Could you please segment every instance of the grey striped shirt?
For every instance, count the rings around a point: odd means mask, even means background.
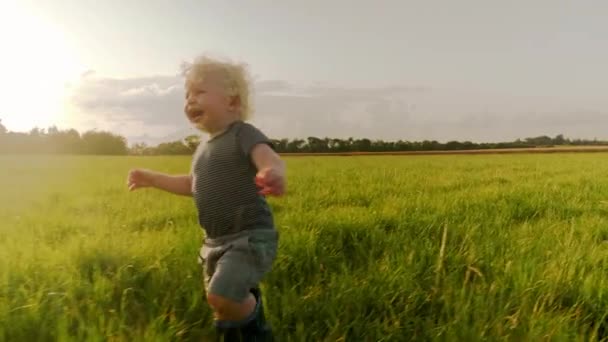
[[[198,212],[199,223],[206,233],[206,237],[213,238],[228,234],[232,234],[246,229],[265,228],[274,228],[272,213],[264,196],[259,194],[254,178],[257,172],[250,155],[252,148],[259,143],[266,143],[272,147],[270,140],[259,130],[252,125],[242,121],[236,121],[223,133],[198,146],[193,159],[191,172],[193,179],[193,196]]]

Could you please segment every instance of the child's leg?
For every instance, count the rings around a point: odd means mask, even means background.
[[[261,293],[257,287],[258,283],[269,270],[276,254],[277,236],[276,231],[271,230],[260,232],[256,232],[227,243],[223,251],[213,266],[213,273],[210,278],[207,295],[208,302],[215,312],[216,326],[227,329],[236,328],[248,335],[263,334],[269,335],[270,330],[265,322],[261,300]]]
[[[231,303],[232,301],[216,294],[217,290],[213,290],[217,287],[217,279],[222,278],[217,272],[217,264],[225,255],[230,245],[222,241],[215,241],[210,244],[207,240],[203,245],[199,252],[199,262],[202,266],[204,273],[203,278],[208,302],[213,311],[214,319],[214,324],[219,334],[218,341],[230,342],[231,341],[241,341],[241,335],[239,328],[233,327],[231,323],[237,321],[241,319],[233,319],[246,313],[242,311],[248,311],[241,307],[240,303]],[[229,305],[228,311],[237,317],[232,317],[226,315],[222,310]],[[237,314],[234,314],[235,310]]]
[[[255,296],[257,305],[256,309],[257,313],[255,320],[250,322],[247,326],[243,327],[242,330],[246,335],[255,335],[258,331],[257,335],[267,336],[267,340],[271,340],[272,336],[271,327],[266,321],[263,304],[261,291],[258,287],[251,289],[251,293]]]
[[[216,320],[229,321],[240,321],[245,319],[253,313],[256,305],[256,299],[251,293],[247,295],[245,299],[241,301],[236,301],[236,300],[211,293],[207,294],[207,300],[209,304],[213,309]]]

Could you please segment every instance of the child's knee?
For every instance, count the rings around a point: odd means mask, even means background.
[[[241,302],[237,301],[217,295],[211,294],[207,294],[207,302],[218,316],[229,319],[239,319],[250,312],[255,305],[256,300],[254,296],[250,294]]]
[[[226,309],[229,305],[229,300],[221,296],[216,295],[212,294],[207,294],[207,301],[213,310],[219,313],[220,313],[227,310]]]

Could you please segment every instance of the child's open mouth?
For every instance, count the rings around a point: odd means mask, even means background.
[[[200,110],[195,110],[191,112],[190,111],[190,116],[191,120],[196,121],[203,117],[204,113],[204,111]]]

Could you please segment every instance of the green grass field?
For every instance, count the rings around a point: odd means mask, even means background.
[[[290,195],[271,200],[281,238],[279,253],[274,269],[263,284],[268,317],[280,341],[496,341],[588,341],[606,333],[608,308],[608,159],[604,153],[585,154],[383,157],[288,157]],[[200,271],[196,258],[202,236],[191,199],[151,190],[127,193],[125,182],[129,168],[144,167],[172,173],[187,172],[191,159],[180,157],[0,157],[0,341],[212,341],[211,314],[204,301]]]

